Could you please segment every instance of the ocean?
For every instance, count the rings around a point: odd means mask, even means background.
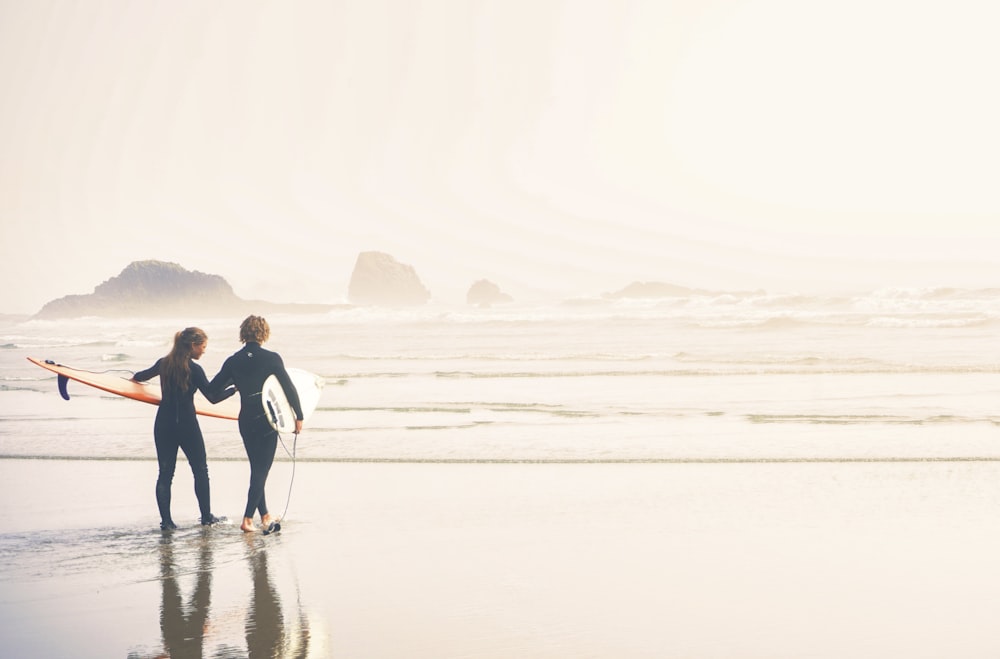
[[[237,346],[239,318],[37,320],[0,316],[0,490],[7,505],[0,531],[0,634],[9,657],[439,658],[886,657],[998,657],[997,639],[1000,472],[1000,346],[1000,291],[938,288],[834,297],[753,293],[474,308],[431,304],[415,309],[344,308],[313,315],[272,315],[269,348],[326,382],[319,405],[299,437],[285,437],[268,482],[268,501],[284,522],[279,535],[243,534],[236,523],[200,528],[190,473],[180,459],[172,490],[177,532],[160,533],[153,493],[156,469],[152,430],[155,408],[71,383],[68,402],[60,397],[54,376],[26,361],[31,356],[126,377],[168,352],[174,331],[200,325],[211,337],[202,364],[210,377]],[[245,500],[248,467],[235,422],[201,417],[208,452],[213,511],[238,522]]]
[[[620,300],[593,299],[560,304],[482,308],[434,305],[404,310],[353,308],[312,315],[270,317],[273,338],[266,346],[282,354],[287,364],[317,373],[326,383],[320,403],[297,444],[298,459],[322,461],[586,461],[993,459],[1000,455],[994,443],[1000,397],[1000,346],[994,336],[1000,325],[1000,290],[940,289],[890,289],[853,297],[751,294]],[[237,346],[238,319],[85,319],[58,321],[8,319],[0,328],[0,457],[152,459],[152,408],[76,385],[67,403],[58,396],[54,377],[25,360],[30,355],[85,369],[129,373],[146,367],[168,351],[174,330],[197,324],[210,334],[209,350],[201,362],[210,378]],[[242,449],[232,422],[202,419],[211,459],[243,459]]]

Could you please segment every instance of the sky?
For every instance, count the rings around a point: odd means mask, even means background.
[[[647,0],[388,0],[269,2],[0,0],[0,269],[0,313],[33,313],[54,297],[88,292],[135,260],[157,259],[225,277],[240,297],[285,302],[343,303],[357,254],[377,249],[413,266],[437,302],[461,302],[474,280],[488,278],[519,300],[577,297],[617,290],[634,281],[660,281],[701,288],[782,292],[838,292],[900,286],[1000,286],[1000,93],[995,68],[1000,59],[1000,4],[985,0]]]

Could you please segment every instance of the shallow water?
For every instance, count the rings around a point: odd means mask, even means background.
[[[297,449],[302,460],[512,460],[597,461],[601,460],[995,458],[996,402],[1000,397],[1000,346],[996,340],[1000,302],[990,291],[886,291],[851,299],[766,296],[592,302],[589,306],[545,306],[486,309],[431,307],[412,310],[350,309],[315,315],[274,317],[270,347],[282,353],[287,364],[317,372],[327,385]],[[149,459],[153,408],[71,384],[69,403],[57,397],[54,376],[26,362],[26,356],[44,357],[85,369],[128,372],[144,368],[167,351],[174,328],[198,321],[210,334],[210,348],[202,363],[211,376],[234,348],[236,320],[83,320],[57,322],[23,321],[0,326],[0,456]],[[212,459],[243,459],[242,448],[230,422],[202,420]]]

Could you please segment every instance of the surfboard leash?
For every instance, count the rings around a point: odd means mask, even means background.
[[[43,364],[69,369],[83,373],[104,374],[114,372],[127,372],[134,376],[135,372],[127,369],[107,369],[103,371],[93,371],[66,366],[49,359],[45,359]],[[61,397],[65,400],[70,400],[70,396],[68,390],[69,377],[62,373],[56,373],[57,377],[57,387]]]
[[[280,432],[277,432],[278,438],[287,455],[291,456],[292,462],[292,473],[289,485],[288,493],[284,510],[278,521],[271,524],[268,528],[263,530],[263,535],[267,535],[277,532],[281,530],[280,522],[285,519],[290,502],[292,490],[294,484],[296,461],[297,439],[298,433],[294,433],[293,443],[293,447],[290,453]]]

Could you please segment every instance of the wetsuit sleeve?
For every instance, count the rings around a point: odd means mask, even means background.
[[[199,366],[192,364],[192,375],[195,386],[205,397],[212,404],[218,403],[230,397],[237,392],[235,387],[229,387],[221,390],[213,389],[205,374],[204,370]]]
[[[142,383],[151,379],[151,378],[159,375],[162,358],[161,358],[156,361],[154,365],[147,369],[138,372],[133,375],[132,379]]]
[[[305,420],[297,390],[291,380],[280,356],[275,353],[278,368],[275,373],[284,391],[289,403],[295,412],[297,420]]]
[[[214,396],[220,400],[227,398],[235,393],[237,389],[229,386],[234,384],[230,369],[230,362],[232,358],[228,358],[224,363],[218,374],[207,384],[208,391],[202,390],[207,399],[212,400]],[[228,391],[230,387],[233,391],[222,398],[217,397]]]

